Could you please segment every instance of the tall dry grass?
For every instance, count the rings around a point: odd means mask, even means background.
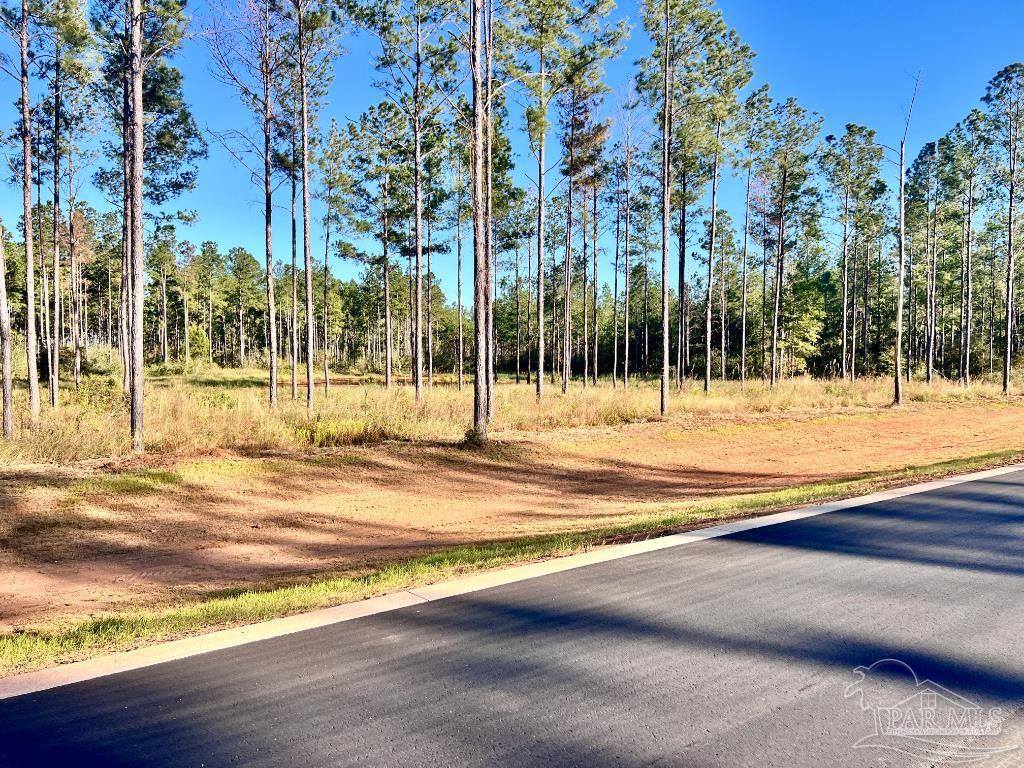
[[[416,403],[410,387],[399,386],[387,391],[378,381],[354,376],[340,376],[326,397],[319,381],[312,413],[305,406],[303,386],[298,401],[291,401],[287,380],[279,390],[280,405],[276,412],[268,408],[264,370],[255,369],[224,369],[204,367],[192,372],[158,368],[150,370],[145,401],[145,427],[148,452],[169,454],[198,453],[221,449],[244,451],[293,450],[361,444],[392,440],[420,442],[457,442],[465,436],[472,410],[472,386],[460,391],[447,380],[427,391],[421,403]],[[100,370],[85,377],[78,392],[70,381],[62,383],[62,404],[56,411],[45,406],[39,426],[29,429],[24,387],[17,387],[15,440],[0,444],[0,462],[65,462],[118,457],[130,454],[126,409],[116,372]],[[627,389],[605,380],[595,387],[574,382],[567,396],[556,386],[549,386],[544,400],[538,403],[532,386],[502,380],[496,390],[494,435],[585,426],[605,426],[659,419],[658,382],[632,381]],[[699,382],[687,382],[681,392],[672,392],[669,419],[679,419],[694,414],[764,414],[800,411],[826,413],[849,408],[882,408],[891,404],[891,381],[887,378],[869,378],[851,382],[802,378],[787,379],[771,389],[762,382],[714,382],[710,393],[704,393]],[[996,383],[980,382],[968,389],[942,380],[929,385],[911,381],[905,394],[910,402],[1003,399]]]

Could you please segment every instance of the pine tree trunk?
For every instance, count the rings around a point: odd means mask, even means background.
[[[514,281],[515,281],[515,380],[516,384],[521,383],[521,289],[520,266],[520,254],[518,246],[516,250]]]
[[[20,49],[21,120],[20,131],[22,142],[22,166],[23,226],[26,273],[26,351],[28,379],[30,419],[33,428],[38,424],[40,412],[40,398],[37,359],[36,315],[34,243],[32,220],[31,186],[33,177],[32,166],[33,157],[29,89],[29,0],[22,0],[19,37]]]
[[[471,173],[474,259],[474,415],[472,437],[474,441],[482,443],[487,441],[488,418],[487,339],[487,317],[486,313],[488,256],[486,251],[483,184],[484,180],[484,118],[485,110],[482,78],[483,20],[483,0],[471,0],[470,36],[471,48],[472,98],[473,124],[471,144],[472,166]]]
[[[169,359],[168,330],[167,276],[165,265],[161,265],[159,277],[160,287],[160,346],[161,360],[164,365],[168,365]]]
[[[704,391],[709,393],[710,389],[712,362],[712,301],[714,262],[717,231],[717,197],[719,181],[720,152],[718,148],[720,140],[722,126],[720,120],[716,125],[715,140],[716,144],[711,183],[711,212],[705,309],[705,364]]]
[[[52,251],[53,309],[52,322],[53,334],[50,342],[49,381],[51,408],[57,408],[59,403],[59,385],[61,330],[61,286],[60,279],[61,267],[59,238],[60,190],[60,166],[61,146],[60,129],[62,105],[62,95],[61,48],[59,42],[55,44],[54,56],[53,87],[53,113],[52,136],[53,149],[52,168],[53,189],[52,200]]]
[[[422,221],[423,213],[422,190],[422,144],[420,111],[421,107],[421,51],[422,41],[419,17],[417,18],[416,31],[416,57],[412,123],[413,143],[414,205],[414,240],[415,270],[413,280],[413,379],[415,398],[418,403],[422,399],[423,387],[422,278]]]
[[[618,286],[619,276],[621,208],[620,196],[616,188],[615,201],[616,205],[615,214],[615,245],[613,267],[613,285],[612,324],[613,336],[612,359],[612,385],[613,389],[617,387],[619,351],[618,308]]]
[[[315,386],[313,369],[315,352],[314,343],[314,312],[310,220],[309,157],[309,130],[307,76],[307,53],[302,6],[298,3],[298,26],[299,70],[301,110],[300,124],[301,146],[301,179],[303,214],[303,250],[305,274],[306,376],[307,376],[306,389],[307,410],[312,412]]]
[[[599,324],[598,299],[598,229],[597,188],[596,181],[592,191],[593,208],[592,213],[592,240],[593,280],[594,290],[592,306],[594,335],[592,360],[593,370],[593,384],[597,387],[598,379],[598,364],[600,329]]]
[[[748,304],[748,252],[749,230],[750,195],[752,168],[748,166],[745,193],[744,221],[741,275],[741,310],[740,377],[741,387],[746,384],[746,348]]]
[[[4,437],[10,440],[13,436],[13,392],[12,379],[13,375],[11,341],[11,320],[6,281],[6,266],[5,245],[3,241],[3,232],[0,228],[0,389],[2,389],[2,428]]]
[[[586,187],[581,190],[582,203],[581,213],[582,269],[581,281],[582,321],[582,337],[583,341],[582,348],[583,356],[582,385],[584,389],[587,387],[590,368],[589,349],[589,317],[588,310],[589,298],[588,294],[589,286],[588,235],[588,215]]]
[[[527,385],[532,384],[532,287],[533,283],[532,268],[533,261],[532,248],[532,241],[527,240],[527,275],[525,292],[526,298],[526,310],[525,314],[526,320],[525,348],[526,350],[526,381]]]
[[[774,386],[779,376],[779,340],[782,287],[784,275],[785,235],[785,204],[787,191],[788,169],[783,169],[780,199],[780,212],[778,228],[778,253],[774,294],[774,305],[772,335],[770,385]]]
[[[545,166],[546,130],[542,128],[538,140],[537,184],[538,190],[537,215],[537,241],[536,252],[538,268],[536,301],[537,317],[537,346],[536,395],[539,401],[543,396],[545,362],[545,307],[544,303],[545,291],[544,257],[545,249]],[[544,50],[542,46],[539,56],[539,72],[542,91],[538,106],[543,110],[542,121],[546,119],[546,104],[543,89],[545,82],[545,65]]]
[[[458,390],[462,391],[464,384],[464,332],[462,290],[462,212],[464,207],[462,179],[462,162],[460,157],[457,163],[457,181],[458,195],[456,215],[456,243],[457,265],[457,367]]]
[[[131,86],[130,97],[130,152],[129,171],[131,236],[130,241],[130,295],[131,305],[129,313],[130,347],[130,421],[133,451],[140,452],[144,449],[143,410],[144,396],[144,339],[143,332],[144,310],[143,172],[144,134],[143,75],[143,30],[144,20],[141,0],[131,0],[130,31],[129,81]]]
[[[330,280],[329,263],[330,226],[331,209],[328,201],[328,207],[325,230],[324,271],[323,304],[323,348],[324,356],[323,361],[324,383],[324,390],[325,396],[329,393],[330,385],[329,354],[329,284]],[[331,200],[331,190],[328,190],[328,200]]]
[[[726,357],[727,351],[727,294],[726,290],[727,268],[727,263],[726,250],[722,248],[719,256],[720,266],[720,275],[719,279],[720,295],[720,376],[723,382],[726,378],[727,361]]]
[[[678,238],[679,260],[679,318],[677,359],[678,363],[677,378],[677,387],[681,390],[684,376],[688,370],[690,365],[689,308],[689,293],[687,289],[686,270],[687,212],[687,204],[685,196],[686,184],[686,177],[684,172],[682,187],[684,193],[682,197],[679,214],[680,218]]]
[[[187,287],[183,287],[182,292],[182,296],[184,319],[184,340],[185,362],[186,370],[190,367],[191,358],[190,349],[190,323],[188,293]]]
[[[631,271],[630,258],[630,241],[631,231],[630,224],[631,202],[630,186],[631,156],[631,146],[628,142],[625,148],[624,181],[625,193],[623,263],[624,261],[624,289],[623,312],[624,325],[623,336],[623,387],[628,389],[629,381],[630,325],[630,312],[631,306],[630,299]]]
[[[842,313],[841,374],[843,379],[847,379],[848,371],[848,326],[849,304],[849,274],[848,253],[850,198],[849,191],[847,188],[844,198],[843,232],[842,247]]]
[[[895,316],[896,326],[894,348],[894,405],[901,405],[903,401],[901,362],[902,358],[905,264],[905,139],[900,142],[899,187],[899,198],[898,241],[897,300]]]
[[[297,160],[297,145],[296,136],[298,132],[296,122],[294,118],[292,122],[291,140],[290,197],[291,209],[291,288],[290,327],[291,383],[291,398],[294,402],[298,397],[298,367],[299,355],[298,332],[298,288],[297,259],[298,240],[297,233],[297,187],[295,171]],[[211,334],[211,351],[212,349],[212,332]]]
[[[573,229],[572,205],[574,184],[573,180],[575,140],[574,121],[570,124],[569,147],[569,173],[567,179],[565,252],[563,266],[563,311],[562,364],[562,394],[567,393],[571,372],[571,289],[572,285],[571,272],[572,243]]]
[[[433,287],[432,278],[432,233],[431,218],[429,213],[426,220],[427,239],[426,258],[426,289],[427,361],[427,379],[428,387],[432,388],[434,384],[433,375],[433,330],[432,291]]]
[[[271,43],[269,39],[271,4],[268,0],[264,5],[264,33],[261,59],[263,122],[263,159],[265,271],[268,319],[269,363],[269,406],[276,410],[278,403],[278,342],[272,234],[273,192],[272,174],[273,170],[273,99],[271,91],[272,79],[268,58]],[[186,359],[189,351],[188,342],[189,332],[187,316],[187,301],[186,297]]]
[[[392,385],[393,357],[393,316],[390,277],[389,242],[390,233],[388,212],[389,198],[389,178],[385,183],[385,203],[383,208],[382,247],[382,254],[383,284],[385,307],[385,360],[384,364],[386,389],[390,389]]]
[[[82,309],[82,283],[76,238],[74,182],[74,153],[73,126],[68,127],[68,185],[69,193],[68,216],[69,256],[71,287],[71,306],[73,361],[73,371],[76,391],[81,387],[81,380],[83,346]]]
[[[494,27],[493,23],[494,9],[494,0],[487,0],[485,7],[483,44],[486,66],[484,79],[482,84],[484,100],[484,187],[485,251],[487,255],[486,274],[487,283],[486,294],[487,352],[486,356],[487,372],[486,380],[487,416],[489,420],[493,418],[495,405],[494,396],[496,384],[496,347],[497,341],[495,328],[496,252],[493,240],[493,127],[493,89]]]
[[[962,334],[963,344],[963,379],[966,386],[971,384],[971,352],[973,317],[973,250],[972,246],[973,232],[972,222],[974,209],[974,179],[972,175],[968,187],[968,205],[966,225],[966,265],[965,269],[966,275],[964,322]]]
[[[670,160],[672,95],[670,84],[670,16],[668,0],[663,0],[664,23],[662,75],[663,79],[663,100],[661,120],[662,136],[661,201],[661,303],[662,365],[660,395],[660,413],[663,418],[667,414],[668,408],[670,365],[669,338],[669,303],[668,278],[670,231],[670,195],[671,189]]]
[[[1013,141],[1011,143],[1007,238],[1007,260],[1005,284],[1006,306],[1005,319],[1005,338],[1003,376],[1003,394],[1009,394],[1011,382],[1012,336],[1014,296],[1014,281],[1015,265],[1014,242],[1014,228],[1015,224],[1014,213],[1016,157],[1014,148],[1017,142]]]

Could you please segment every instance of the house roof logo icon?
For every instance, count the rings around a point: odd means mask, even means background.
[[[998,754],[1020,749],[1019,744],[1008,744],[1001,740],[1002,724],[1012,713],[1001,707],[985,708],[933,680],[920,678],[908,663],[887,657],[868,666],[858,666],[853,670],[854,680],[845,689],[844,696],[857,702],[861,711],[871,714],[873,731],[854,744],[854,748],[867,748],[893,751],[924,760],[943,760],[948,764],[979,762]]]

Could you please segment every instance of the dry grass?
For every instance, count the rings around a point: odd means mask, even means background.
[[[268,410],[264,370],[204,367],[192,372],[152,369],[147,384],[145,419],[148,452],[155,454],[201,454],[221,450],[253,452],[318,448],[395,441],[458,443],[465,437],[472,408],[472,387],[460,391],[445,379],[416,404],[410,386],[399,386],[387,391],[376,379],[341,375],[326,397],[319,381],[312,415],[305,406],[302,385],[299,402],[291,401],[286,380],[280,390],[281,404],[276,413]],[[0,462],[64,462],[123,457],[130,453],[125,405],[116,372],[100,370],[85,377],[77,393],[71,382],[64,382],[60,409],[44,408],[40,424],[34,431],[28,428],[23,388],[19,387],[16,406],[20,419],[15,440],[0,446]],[[596,388],[573,382],[569,395],[563,395],[557,385],[547,385],[545,400],[537,403],[532,386],[503,381],[498,385],[493,434],[498,436],[571,427],[610,426],[658,419],[658,382],[633,381],[627,390],[604,379]],[[874,378],[848,382],[797,377],[770,388],[762,382],[714,382],[710,395],[703,392],[700,382],[687,382],[681,392],[672,392],[669,420],[696,414],[757,414],[801,411],[827,413],[851,409],[880,409],[891,404],[891,380]],[[930,385],[914,381],[906,387],[909,401],[1001,400],[998,385],[981,381],[968,389],[943,380]]]

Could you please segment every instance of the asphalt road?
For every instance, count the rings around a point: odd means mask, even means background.
[[[943,764],[927,751],[958,736],[895,742],[924,752],[923,761],[892,749],[854,745],[875,731],[874,706],[891,706],[926,689],[939,692],[939,705],[1001,709],[1008,718],[1000,734],[969,741],[968,748],[985,751],[1014,746],[1024,706],[1024,471],[565,572],[0,702],[0,766],[588,766],[898,766]],[[914,669],[920,687],[901,664],[881,664],[865,674],[861,695],[845,696],[861,668],[891,657]],[[1024,765],[1024,748],[1000,753],[984,765]]]

